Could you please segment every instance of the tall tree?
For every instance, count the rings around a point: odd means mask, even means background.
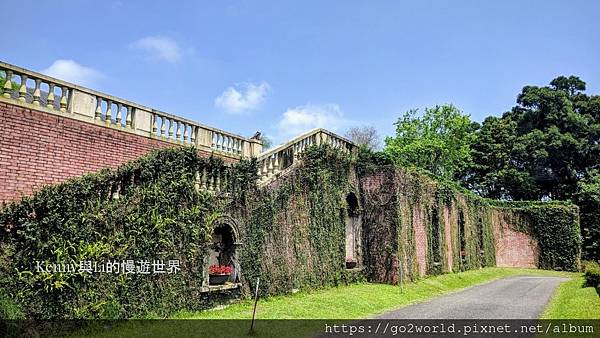
[[[549,87],[526,86],[518,96],[516,106],[499,118],[489,118],[484,121],[471,150],[473,163],[462,175],[462,181],[472,189],[487,197],[520,200],[572,200],[580,206],[583,243],[583,254],[584,258],[600,260],[600,213],[600,176],[597,172],[600,168],[600,95],[585,95],[586,83],[575,76],[560,76],[550,82]]]
[[[452,105],[443,105],[425,109],[423,116],[418,116],[416,108],[407,112],[396,123],[396,137],[389,137],[385,139],[385,151],[393,160],[402,165],[426,169],[439,176],[452,179],[470,165],[471,161],[470,147],[475,138],[474,132],[478,126],[470,121],[470,117],[462,113],[459,109]]]
[[[590,169],[598,166],[600,153],[600,97],[584,95],[585,83],[576,76],[567,77],[561,76],[551,81],[550,86],[541,87],[533,86],[525,86],[517,99],[517,105],[509,112],[505,113],[501,119],[491,118],[485,120],[479,132],[472,151],[473,165],[464,176],[464,181],[471,187],[488,197],[518,199],[570,199],[577,190],[577,183]]]
[[[356,127],[352,127],[346,131],[345,136],[352,141],[357,144],[365,147],[371,150],[379,149],[380,139],[379,135],[376,128],[369,126],[358,126]]]

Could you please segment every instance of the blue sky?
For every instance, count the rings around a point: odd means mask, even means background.
[[[600,1],[593,1],[331,1],[167,1],[22,1],[7,4],[15,15],[2,15],[3,36],[0,60],[76,82],[101,91],[233,132],[248,136],[259,130],[278,141],[282,141],[301,131],[318,126],[340,132],[354,125],[374,125],[383,136],[394,134],[393,122],[407,110],[451,102],[480,122],[488,115],[499,115],[513,106],[517,95],[525,84],[544,85],[558,75],[577,75],[587,82],[589,93],[600,94]]]

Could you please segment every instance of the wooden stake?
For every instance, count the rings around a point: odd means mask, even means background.
[[[254,333],[254,326],[256,310],[258,299],[258,295],[260,279],[261,278],[257,277],[255,292],[255,301],[254,306],[252,319],[250,331],[249,333],[252,334]]]

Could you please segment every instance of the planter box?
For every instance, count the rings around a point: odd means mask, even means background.
[[[221,285],[225,283],[229,280],[230,276],[229,274],[225,275],[209,275],[209,285]]]

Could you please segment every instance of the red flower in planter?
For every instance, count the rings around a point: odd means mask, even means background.
[[[232,273],[233,269],[231,266],[221,265],[211,265],[209,268],[209,274],[212,275],[229,275]]]

